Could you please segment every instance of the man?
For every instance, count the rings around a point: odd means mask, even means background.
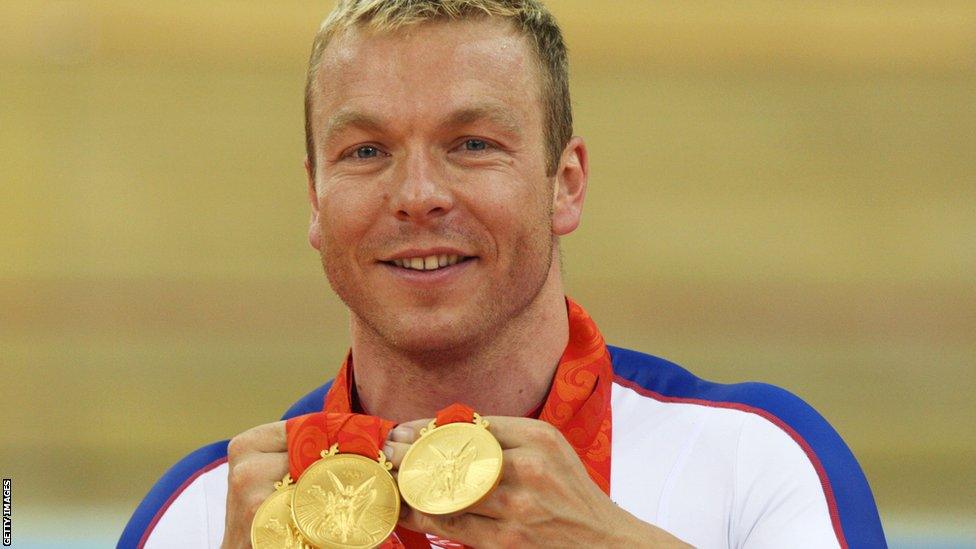
[[[335,382],[315,390],[292,407],[284,418],[324,410],[367,413],[398,422],[383,450],[396,467],[428,418],[450,403],[461,402],[488,416],[505,453],[502,483],[486,500],[457,517],[434,517],[408,509],[395,536],[408,546],[530,546],[873,547],[885,544],[872,495],[852,454],[822,417],[790,393],[763,384],[721,385],[708,383],[663,360],[608,346],[582,308],[564,296],[557,239],[578,227],[587,183],[588,163],[584,140],[572,135],[565,46],[552,16],[535,0],[350,0],[341,2],[319,31],[310,61],[306,96],[307,174],[311,214],[309,242],[318,251],[331,286],[350,309],[351,351]],[[162,478],[133,516],[119,544],[152,547],[247,547],[253,513],[288,470],[285,425],[279,420],[192,453]]]

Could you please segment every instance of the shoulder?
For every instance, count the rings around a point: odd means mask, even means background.
[[[168,535],[175,525],[171,520],[182,514],[179,527],[181,535],[193,536],[208,543],[211,536],[207,523],[206,493],[208,486],[218,477],[226,478],[227,446],[228,441],[224,440],[200,448],[186,456],[170,468],[156,483],[142,501],[133,514],[123,532],[118,547],[145,547],[152,535]],[[192,514],[191,508],[200,511]]]
[[[226,468],[228,439],[199,448],[187,455],[170,468],[153,486],[133,513],[122,534],[118,546],[122,548],[139,547],[151,547],[161,542],[161,546],[202,547],[219,546],[223,532],[223,518],[225,506],[227,473]],[[331,385],[331,381],[310,392],[293,404],[280,419],[286,419],[299,415],[321,411],[325,395]]]
[[[782,457],[785,470],[792,464],[812,467],[819,481],[818,492],[822,492],[837,539],[854,547],[883,545],[884,538],[874,499],[862,470],[847,445],[823,416],[797,396],[779,387],[762,383],[719,384],[701,379],[680,366],[666,360],[627,349],[608,347],[614,368],[614,420],[616,424],[619,409],[624,414],[655,408],[672,408],[690,410],[683,415],[689,417],[708,413],[719,435],[731,440],[734,433],[736,460],[747,463],[739,470],[754,471],[767,479],[776,476],[754,465],[760,461]]]
[[[784,389],[768,384],[755,382],[724,384],[704,380],[678,365],[661,358],[621,348],[609,347],[613,364],[615,384],[633,391],[640,396],[664,403],[690,404],[719,409],[735,410],[759,416],[774,424],[802,445],[814,443],[822,450],[841,450],[837,445],[846,446],[830,425],[819,413],[797,396]]]

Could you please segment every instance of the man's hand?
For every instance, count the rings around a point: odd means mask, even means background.
[[[442,537],[474,547],[688,547],[684,543],[660,529],[641,521],[615,505],[591,480],[575,452],[556,428],[540,420],[506,417],[488,417],[492,432],[503,448],[503,472],[499,485],[485,500],[462,514],[447,517],[429,516],[412,509],[399,522],[409,529]],[[419,437],[419,432],[430,420],[420,420],[401,425],[391,433],[391,440],[385,450],[397,468],[411,443]]]
[[[258,507],[274,490],[274,483],[280,481],[289,470],[285,421],[280,421],[253,428],[233,438],[228,445],[228,486],[224,537],[221,547],[225,549],[250,548],[250,529],[253,518]]]

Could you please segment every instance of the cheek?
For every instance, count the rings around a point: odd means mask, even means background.
[[[518,263],[526,259],[525,254],[546,247],[551,237],[551,205],[546,190],[527,192],[526,188],[502,187],[494,187],[499,191],[466,197],[474,217],[478,219],[493,242],[497,254],[507,257],[509,262]]]
[[[323,193],[320,202],[320,227],[323,243],[323,255],[332,256],[344,255],[344,249],[354,250],[359,246],[373,224],[378,208],[366,193],[342,192],[334,191]]]

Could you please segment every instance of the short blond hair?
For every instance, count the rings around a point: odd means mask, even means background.
[[[305,123],[307,155],[314,171],[315,163],[315,149],[312,125],[313,97],[320,63],[325,49],[340,32],[353,27],[366,28],[375,32],[393,32],[404,27],[432,21],[448,21],[492,17],[509,20],[521,34],[527,38],[533,46],[539,62],[542,84],[541,94],[544,113],[544,133],[547,161],[547,175],[553,176],[564,148],[572,137],[573,127],[568,78],[568,55],[561,31],[555,19],[545,6],[537,0],[339,0],[338,4],[322,24],[315,37],[308,65],[305,92]]]

